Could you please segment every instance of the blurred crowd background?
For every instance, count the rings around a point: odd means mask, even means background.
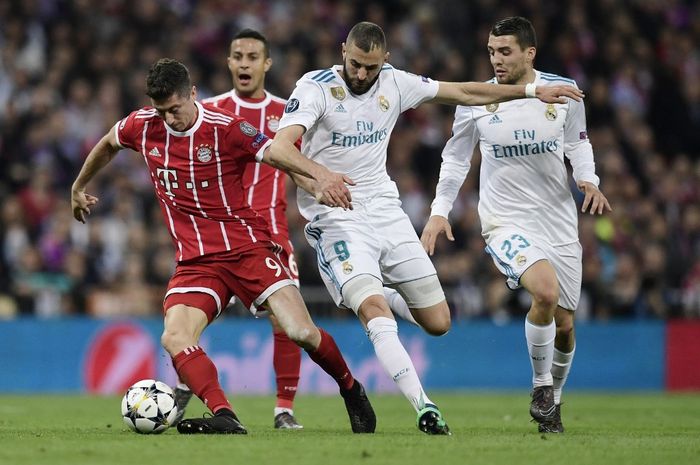
[[[584,252],[583,294],[576,318],[587,320],[622,318],[696,318],[700,316],[700,2],[679,0],[465,1],[389,1],[87,0],[4,0],[0,6],[0,316],[9,318],[22,315],[49,317],[84,314],[99,317],[160,314],[163,292],[174,266],[174,253],[140,155],[123,151],[88,190],[101,198],[86,226],[71,217],[69,188],[90,148],[122,117],[148,102],[144,94],[145,73],[152,62],[165,55],[187,63],[201,98],[228,91],[232,85],[225,62],[230,37],[244,26],[258,29],[269,37],[274,64],[267,78],[268,91],[287,97],[299,77],[307,71],[340,63],[340,45],[352,25],[361,19],[376,22],[385,29],[393,66],[441,80],[488,80],[492,74],[485,45],[490,27],[499,19],[516,14],[528,17],[536,27],[539,43],[535,68],[573,78],[585,90],[589,133],[594,148],[601,187],[613,206],[613,212],[602,217],[581,215],[579,229]],[[478,157],[451,216],[456,242],[442,241],[434,260],[456,319],[487,318],[501,323],[524,314],[529,306],[526,292],[510,292],[484,250],[476,208],[478,197]],[[441,149],[451,133],[453,107],[425,105],[403,115],[391,139],[388,170],[399,186],[405,208],[419,234],[428,216],[439,169]],[[290,226],[301,274],[302,291],[314,315],[340,317],[323,289],[290,187]],[[571,184],[578,203],[582,198]]]

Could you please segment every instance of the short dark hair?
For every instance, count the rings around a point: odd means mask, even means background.
[[[503,19],[497,22],[490,31],[490,35],[497,36],[512,35],[516,37],[517,42],[523,50],[528,47],[537,47],[537,41],[534,28],[531,22],[526,18],[518,16],[514,16]]]
[[[231,47],[235,40],[248,38],[257,40],[263,43],[265,56],[266,58],[270,58],[269,43],[266,37],[261,33],[259,31],[247,28],[238,32],[231,40]]]
[[[352,43],[365,52],[370,52],[373,48],[377,47],[382,50],[386,50],[386,39],[383,30],[376,24],[369,22],[361,22],[353,26],[349,33],[346,41],[348,45]]]
[[[192,86],[189,72],[185,65],[173,59],[167,58],[161,58],[150,67],[146,81],[146,95],[156,101],[165,100],[177,93],[181,97],[189,96]]]

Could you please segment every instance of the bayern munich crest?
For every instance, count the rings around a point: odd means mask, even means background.
[[[198,146],[196,154],[199,161],[204,163],[209,162],[212,158],[212,151],[210,146],[206,145],[202,145]]]
[[[276,133],[279,128],[279,119],[278,117],[273,115],[274,116],[268,116],[267,119],[267,127],[270,132]]]

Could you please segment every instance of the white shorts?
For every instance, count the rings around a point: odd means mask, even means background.
[[[430,259],[424,250],[408,217],[401,208],[401,203],[398,199],[382,197],[363,202],[353,202],[354,210],[335,209],[331,212],[319,215],[305,227],[305,234],[309,243],[316,251],[320,274],[328,290],[336,305],[345,307],[342,294],[344,284],[351,279],[362,274],[370,274],[389,286],[435,275],[436,271]]]
[[[520,287],[520,278],[527,269],[539,260],[547,260],[553,266],[559,283],[560,293],[558,305],[567,310],[576,310],[580,298],[582,275],[582,248],[579,242],[558,246],[553,246],[532,233],[509,228],[500,230],[491,234],[485,250],[493,259],[496,266],[507,278],[507,284],[509,288],[516,289]]]

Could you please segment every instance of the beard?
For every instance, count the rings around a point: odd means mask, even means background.
[[[519,69],[515,69],[509,73],[501,80],[497,76],[497,82],[500,84],[510,84],[508,85],[517,84],[526,74],[527,71],[524,67]]]
[[[367,92],[374,84],[378,80],[380,72],[378,73],[372,81],[367,81],[361,82],[358,80],[352,80],[348,74],[346,69],[346,65],[344,62],[343,67],[343,77],[347,86],[353,94],[357,95],[361,95]]]

